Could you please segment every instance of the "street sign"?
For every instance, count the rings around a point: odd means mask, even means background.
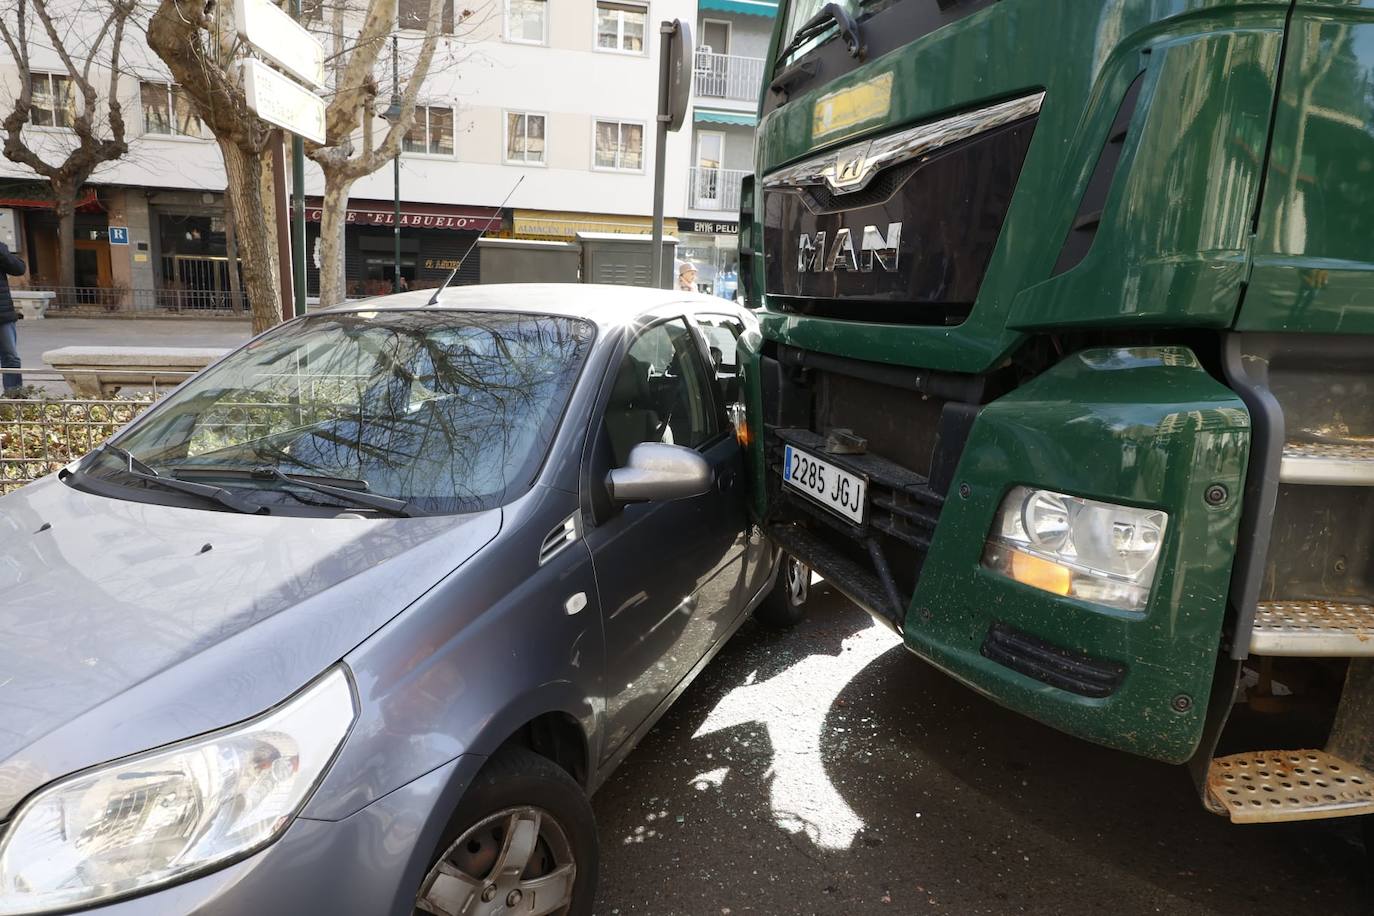
[[[325,104],[322,98],[258,60],[249,58],[242,61],[244,90],[249,107],[265,121],[321,144],[325,143]]]
[[[668,111],[660,113],[669,115],[668,131],[677,132],[683,125],[689,105],[694,77],[694,53],[690,23],[675,19],[669,61],[667,96]]]
[[[127,227],[110,225],[108,229],[108,240],[110,245],[120,245],[127,246],[129,243],[129,231]]]
[[[283,10],[268,0],[234,0],[236,27],[240,38],[268,59],[299,79],[318,88],[324,88],[324,45]]]

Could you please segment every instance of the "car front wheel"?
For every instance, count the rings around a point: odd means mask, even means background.
[[[770,626],[781,628],[793,627],[804,618],[808,599],[811,576],[811,568],[790,554],[783,552],[780,557],[777,578],[772,589],[755,610],[755,616],[762,622]]]
[[[501,913],[517,913],[521,916],[584,916],[591,912],[597,873],[597,839],[592,809],[584,791],[565,771],[546,758],[520,748],[509,748],[494,756],[481,771],[453,817],[445,843],[421,886],[414,912],[436,916],[494,916]]]

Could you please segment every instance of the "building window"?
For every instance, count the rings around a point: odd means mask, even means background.
[[[638,54],[644,54],[646,49],[645,37],[648,14],[646,5],[636,3],[612,2],[607,0],[599,0],[596,5],[597,15],[596,49]]]
[[[430,0],[398,0],[398,27],[403,30],[426,31],[431,7]],[[444,0],[441,16],[440,34],[450,35],[454,34],[454,7],[453,0]]]
[[[545,164],[545,133],[546,119],[544,115],[521,112],[506,112],[506,121],[505,160],[510,163],[533,164]]]
[[[598,169],[643,171],[643,152],[644,126],[640,123],[598,120],[595,124],[595,138],[594,167]]]
[[[32,73],[31,78],[31,118],[33,126],[48,127],[71,128],[75,117],[74,97],[70,77],[62,75],[43,73]]]
[[[161,82],[141,82],[140,88],[145,134],[170,135],[198,137],[202,136],[202,123],[193,110],[190,102],[175,85]]]
[[[403,152],[451,156],[454,152],[454,116],[453,109],[445,107],[432,107],[416,106],[413,125],[403,140]]]
[[[506,13],[506,36],[509,41],[544,45],[547,41],[547,29],[548,3],[544,0],[507,0]]]

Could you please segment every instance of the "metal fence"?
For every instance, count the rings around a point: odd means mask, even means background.
[[[762,87],[765,64],[765,59],[722,54],[700,51],[695,55],[695,93],[699,97],[751,102],[757,101]]]
[[[66,464],[90,451],[153,403],[154,394],[105,400],[47,399],[0,399],[0,495],[59,470]]]
[[[691,209],[721,211],[737,213],[739,209],[743,177],[751,173],[746,170],[739,170],[712,168],[690,168],[689,174],[687,207]]]
[[[245,292],[232,293],[227,287],[226,264],[211,259],[163,258],[173,263],[164,265],[163,287],[156,289],[140,289],[45,285],[37,283],[29,289],[54,293],[55,297],[48,307],[52,312],[109,313],[189,313],[233,316],[250,314],[250,304]],[[200,264],[201,259],[211,263]]]

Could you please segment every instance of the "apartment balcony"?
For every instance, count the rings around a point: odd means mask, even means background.
[[[738,213],[743,178],[750,173],[746,170],[741,170],[697,167],[689,169],[688,198],[686,205],[689,210],[699,210]]]
[[[701,51],[696,54],[695,67],[695,92],[697,97],[756,103],[759,97],[763,81],[765,59],[745,57]]]

